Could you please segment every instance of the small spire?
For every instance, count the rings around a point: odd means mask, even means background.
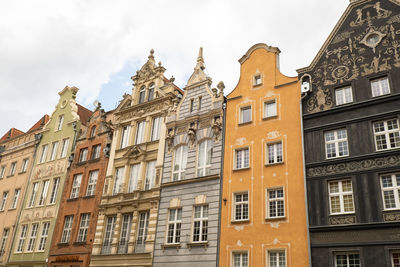
[[[206,69],[205,68],[205,66],[203,56],[203,49],[204,48],[200,47],[198,56],[197,60],[197,64],[195,68],[196,69],[200,68],[202,70]]]
[[[150,59],[154,59],[154,49],[151,49],[150,51],[150,55],[147,57]]]

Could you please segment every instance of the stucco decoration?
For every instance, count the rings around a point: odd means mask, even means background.
[[[338,217],[334,216],[335,217],[329,217],[329,224],[334,225],[352,224],[356,223],[356,217],[354,216],[342,216]]]
[[[220,116],[216,116],[218,117],[215,117],[213,122],[212,129],[213,131],[214,141],[218,142],[219,141],[221,137],[222,127],[221,117]]]
[[[196,135],[198,126],[198,122],[191,122],[189,125],[188,131],[187,134],[189,141],[188,143],[190,147],[193,147],[195,145],[196,141]]]
[[[389,214],[384,214],[383,217],[384,217],[384,221],[391,222],[396,221],[400,221],[400,213],[387,213]]]
[[[132,158],[136,160],[138,158],[144,155],[145,153],[145,152],[140,146],[136,145],[135,145],[128,149],[128,150],[124,155],[124,157]]]
[[[181,207],[181,200],[178,198],[173,198],[175,199],[171,199],[170,202],[170,208],[174,208]]]
[[[165,102],[165,101],[159,103],[145,106],[138,108],[136,108],[130,111],[117,115],[117,121],[119,122],[127,120],[131,120],[132,118],[136,118],[141,117],[145,114],[156,112],[160,111],[162,114],[166,114],[172,105],[172,101]]]
[[[166,139],[167,146],[168,152],[171,152],[174,144],[174,139],[175,135],[174,130],[175,129],[171,128],[167,130],[167,135],[165,139]]]
[[[275,139],[281,136],[280,132],[275,130],[275,131],[268,132],[267,135],[267,139]]]
[[[206,202],[207,196],[205,195],[199,195],[195,197],[195,203],[196,205],[205,204]]]

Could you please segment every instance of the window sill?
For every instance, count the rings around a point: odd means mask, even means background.
[[[26,171],[22,171],[17,174],[22,174],[26,173]]]
[[[100,157],[92,159],[91,159],[86,162],[88,163],[92,163],[96,162],[100,160]]]
[[[9,208],[8,211],[12,211],[16,210],[16,208]]]
[[[96,196],[94,195],[89,195],[81,197],[84,199],[88,199],[93,198]]]
[[[95,139],[96,136],[92,136],[88,138],[88,140],[92,140]]]
[[[79,197],[75,197],[77,198],[70,198],[65,201],[70,202],[77,201]]]
[[[265,163],[265,165],[266,167],[270,166],[281,165],[285,163],[283,160],[282,162],[272,163]]]
[[[233,169],[233,171],[239,171],[244,170],[248,170],[251,168],[249,167],[244,167],[246,168]]]
[[[13,173],[12,175],[8,175],[7,178],[13,177],[14,175]]]
[[[342,216],[353,215],[357,214],[355,212],[352,212],[348,213],[341,213],[329,214],[329,217]]]
[[[274,115],[274,116],[263,117],[262,120],[265,121],[273,119],[277,119],[278,117],[278,115]]]
[[[233,224],[248,223],[251,221],[248,219],[246,220],[232,220],[231,223]]]
[[[342,158],[349,157],[349,155],[345,155],[343,156],[339,156],[327,158],[326,156],[326,160],[333,160]]]
[[[181,245],[182,244],[178,243],[176,244],[162,244],[161,247],[163,250],[164,251],[166,249],[174,248],[178,250],[180,249]]]
[[[69,243],[60,243],[62,242],[56,244],[58,245],[56,246],[60,247],[64,247],[69,246]]]
[[[72,243],[74,244],[72,245],[77,246],[82,246],[87,244],[86,241],[77,241]]]
[[[286,216],[282,216],[284,217],[268,217],[264,219],[267,221],[275,221],[282,220],[286,220]]]
[[[87,163],[86,159],[85,161],[81,161],[74,163],[77,165],[75,166],[80,166],[85,164],[86,163]]]
[[[253,88],[259,87],[263,85],[263,83],[258,83],[260,84],[253,84]]]
[[[241,122],[237,124],[240,126],[244,126],[250,124],[254,123],[252,122],[254,121],[249,121],[247,122]]]
[[[200,242],[191,242],[187,243],[187,248],[188,246],[189,250],[193,247],[204,247],[205,250],[208,246],[208,241],[202,241]]]

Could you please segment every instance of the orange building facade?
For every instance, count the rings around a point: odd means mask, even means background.
[[[241,69],[240,79],[236,87],[227,97],[223,180],[219,261],[219,266],[245,267],[249,266],[258,267],[288,267],[309,266],[309,259],[307,231],[307,220],[305,200],[300,111],[300,88],[297,78],[284,76],[279,70],[279,49],[262,44],[256,44],[240,59]]]

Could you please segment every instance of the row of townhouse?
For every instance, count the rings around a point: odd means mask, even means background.
[[[287,77],[279,71],[279,48],[261,44],[253,45],[240,60],[240,76],[236,87],[224,98],[224,84],[220,81],[214,89],[205,67],[203,52],[200,48],[195,69],[183,89],[176,87],[173,78],[164,77],[165,68],[160,63],[156,64],[152,49],[147,61],[133,77],[132,94],[125,94],[115,110],[105,112],[99,104],[93,112],[76,103],[77,87],[66,87],[60,93],[60,100],[51,116],[44,116],[26,134],[13,128],[0,139],[0,266],[231,266],[236,267],[329,266],[342,267],[383,266],[400,267],[400,257],[400,3],[395,0],[351,0],[347,9],[310,65],[298,70],[298,77]]]

